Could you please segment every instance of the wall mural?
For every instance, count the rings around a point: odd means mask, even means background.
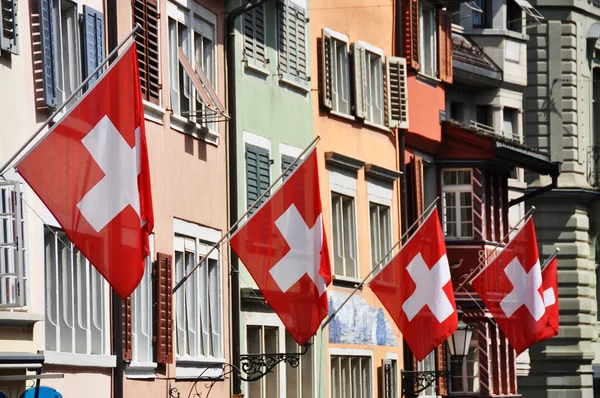
[[[335,344],[348,344],[386,346],[397,347],[397,341],[394,330],[386,317],[382,308],[375,308],[365,301],[359,294],[355,294],[350,300],[331,321],[329,324],[329,342]],[[349,292],[339,292],[328,290],[329,304],[329,314],[332,314],[343,302],[348,296]]]

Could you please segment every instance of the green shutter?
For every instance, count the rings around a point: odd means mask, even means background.
[[[286,172],[286,170],[289,166],[293,164],[296,159],[293,157],[285,155],[282,155],[281,161],[282,167],[282,173],[284,173],[283,180],[287,179],[292,172],[297,168],[298,164],[297,164],[292,168]]]
[[[270,185],[270,164],[269,151],[263,148],[248,144],[246,144],[246,175],[247,197],[247,207],[250,208],[257,200],[263,192],[267,191]],[[253,208],[253,211],[257,209],[268,197],[269,193],[262,198],[262,199],[258,205]]]
[[[243,51],[244,59],[253,65],[265,68],[267,61],[266,57],[265,32],[265,23],[264,4],[261,4],[250,11],[244,14],[244,42]]]
[[[278,65],[278,70],[281,77],[294,83],[306,86],[308,85],[307,69],[306,28],[307,21],[305,9],[297,5],[286,0],[280,0],[277,5],[278,9],[278,52],[279,56]]]

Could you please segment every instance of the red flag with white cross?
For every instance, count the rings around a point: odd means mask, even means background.
[[[144,273],[144,259],[149,253],[149,236],[153,228],[153,212],[143,108],[135,43],[133,43],[92,87],[58,124],[52,127],[47,134],[15,167],[54,216],[72,242],[95,267],[122,298],[128,297],[138,285]]]
[[[493,316],[495,321],[515,350],[517,355],[539,341],[552,337],[558,333],[558,300],[556,259],[554,258],[542,274],[540,264],[533,218],[529,217],[524,226],[502,251],[471,283]]]
[[[458,321],[450,270],[446,253],[444,237],[436,208],[432,212],[394,258],[374,277],[369,286],[382,303],[402,333],[404,338],[417,360],[421,361],[433,350],[441,344],[457,329]]]
[[[331,273],[328,247],[323,225],[316,152],[314,149],[283,184],[229,240],[230,246],[248,270],[270,306],[277,314],[289,333],[300,346],[315,334],[321,322],[328,313],[328,305],[326,287],[331,281]]]

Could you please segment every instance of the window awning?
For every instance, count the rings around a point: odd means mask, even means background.
[[[0,352],[0,369],[29,369],[34,370],[41,369],[43,365],[45,360],[44,355],[25,352]]]

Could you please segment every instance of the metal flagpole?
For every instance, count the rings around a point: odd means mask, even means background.
[[[306,153],[318,143],[322,136],[317,135],[312,141],[298,156],[271,184],[256,200],[246,211],[230,228],[211,248],[205,256],[195,265],[193,269],[188,272],[175,286],[172,291],[173,295],[197,269],[200,267],[213,251],[217,249],[224,240],[234,233],[236,228],[246,215],[248,215],[260,202],[283,177],[287,172],[291,170]],[[260,209],[262,205],[257,208]]]
[[[543,263],[541,267],[541,271],[543,271],[557,255],[560,250],[561,249],[557,247],[552,255]]]
[[[97,73],[101,71],[104,66],[109,62],[123,45],[134,35],[141,29],[141,25],[137,24],[132,31],[111,51],[101,63],[79,86],[62,104],[58,106],[52,114],[48,118],[18,150],[0,169],[0,175],[4,174],[11,164],[31,143],[54,118],[67,106],[72,99],[76,97],[79,93],[92,78],[94,78]],[[52,128],[46,132],[46,135],[52,131]],[[97,79],[95,84],[102,79]],[[81,97],[78,102],[82,100],[84,96]],[[66,114],[62,116],[66,118]],[[59,124],[56,122],[55,126]],[[115,64],[115,61],[111,66]]]
[[[329,316],[321,327],[321,330],[323,330],[337,314],[341,309],[351,298],[358,290],[360,290],[370,276],[378,270],[380,266],[385,260],[403,240],[415,226],[419,225],[419,221],[425,217],[433,208],[437,203],[440,197],[437,197],[423,213],[415,221],[400,238],[386,254],[369,273],[354,289],[348,296],[342,304],[338,307],[334,313]]]
[[[475,279],[487,268],[486,263],[489,258],[493,255],[500,246],[510,235],[514,230],[518,229],[521,224],[530,217],[535,210],[535,206],[531,206],[523,218],[519,220],[517,224],[509,230],[507,234],[496,244],[494,248],[481,262],[478,266],[471,271],[467,277],[454,291],[454,293],[458,292],[465,284],[470,283]],[[473,278],[472,275],[479,270],[479,271]]]

